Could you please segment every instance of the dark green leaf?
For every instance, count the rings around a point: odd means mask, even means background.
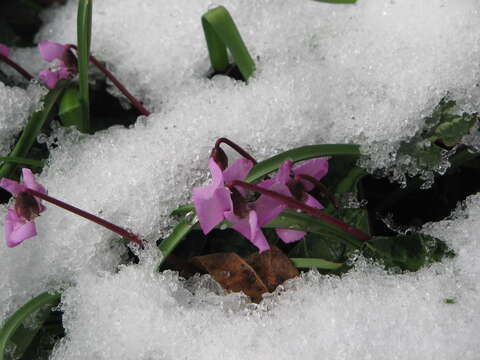
[[[92,9],[92,4],[93,0],[79,0],[77,19],[78,66],[79,76],[79,102],[81,107],[83,122],[82,121],[81,131],[87,133],[90,131],[90,117],[89,84],[88,80],[89,62],[90,51],[91,33]]]
[[[52,294],[48,293],[42,293],[28,302],[17,310],[11,317],[7,319],[0,331],[0,360],[4,359],[7,344],[14,339],[16,339],[15,346],[15,353],[18,357],[26,349],[50,312],[52,307],[56,306],[60,300],[61,294],[57,293]],[[22,323],[29,317],[36,314],[40,315],[36,319],[37,326],[33,328],[27,327],[22,327]],[[37,314],[40,310],[41,314]],[[16,334],[18,330],[20,333]]]
[[[337,263],[328,261],[318,258],[290,258],[290,259],[294,265],[298,268],[316,268],[326,270],[337,270],[343,267],[345,265],[342,263]]]
[[[64,93],[60,101],[59,110],[59,115],[64,126],[74,126],[81,131],[84,127],[83,115],[82,111],[82,107],[79,100],[79,93],[76,87],[69,87]]]

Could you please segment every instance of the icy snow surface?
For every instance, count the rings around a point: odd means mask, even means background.
[[[9,87],[0,82],[0,102],[1,106],[0,113],[0,156],[7,155],[16,137],[25,124],[27,119],[30,114],[38,105],[40,98],[45,92],[44,88],[36,84],[32,84],[25,90],[18,87]]]
[[[461,359],[477,359],[480,348],[478,333],[480,329],[480,286],[478,280],[480,275],[478,230],[480,223],[480,195],[469,198],[467,210],[457,212],[458,220],[447,220],[426,228],[429,232],[445,240],[459,254],[456,258],[412,274],[392,275],[360,259],[355,269],[342,278],[323,276],[313,271],[287,283],[284,291],[277,289],[278,296],[272,296],[263,301],[258,308],[246,305],[240,296],[233,294],[227,296],[217,295],[215,289],[206,278],[196,280],[203,288],[190,284],[188,291],[173,273],[158,274],[152,271],[155,261],[147,257],[142,265],[125,267],[116,274],[93,275],[86,272],[81,275],[77,286],[69,289],[64,297],[65,321],[68,336],[56,350],[54,359],[273,359]],[[445,304],[446,299],[454,300],[455,304]]]
[[[68,129],[58,129],[49,164],[39,178],[52,195],[128,228],[153,241],[168,229],[168,213],[189,198],[189,190],[207,179],[206,164],[210,148],[216,138],[225,135],[251,150],[260,159],[290,148],[313,143],[356,142],[371,143],[382,142],[385,156],[402,139],[412,136],[422,125],[421,119],[448,93],[463,100],[462,109],[478,109],[480,3],[476,0],[359,0],[358,5],[343,6],[304,1],[219,1],[229,9],[257,63],[257,73],[248,85],[220,76],[206,80],[209,64],[199,16],[208,9],[208,1],[124,1],[102,0],[94,3],[93,50],[155,113],[128,129],[117,127],[87,137]],[[66,321],[69,337],[56,352],[56,359],[89,359],[226,358],[317,358],[321,354],[341,358],[391,358],[393,353],[400,358],[472,358],[479,347],[473,334],[478,333],[478,288],[474,280],[480,271],[472,264],[479,251],[475,236],[480,213],[475,200],[470,207],[471,218],[454,223],[453,230],[438,231],[461,255],[455,260],[415,274],[389,276],[377,268],[365,264],[341,280],[311,274],[288,285],[289,291],[264,303],[260,310],[252,310],[235,296],[189,295],[173,274],[151,274],[152,264],[130,267],[114,272],[124,253],[110,232],[51,206],[37,221],[39,236],[12,250],[0,245],[0,321],[31,296],[58,284],[74,284],[65,297]],[[70,1],[66,6],[45,13],[47,23],[37,38],[74,43],[76,2]],[[459,300],[455,306],[442,303],[447,296]],[[36,70],[40,63],[36,59],[25,67]]]

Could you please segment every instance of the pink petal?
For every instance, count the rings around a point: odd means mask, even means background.
[[[306,199],[304,203],[309,206],[319,209],[324,209],[324,206],[315,199],[314,197],[309,194],[304,194],[306,195]]]
[[[8,57],[10,53],[10,49],[5,45],[4,44],[0,44],[0,54],[5,56]]]
[[[234,224],[232,228],[240,233],[249,240],[262,252],[270,248],[266,239],[258,223],[258,218],[255,210],[250,210],[248,217],[242,218],[237,216],[231,211],[225,213],[225,217]]]
[[[253,162],[245,158],[241,158],[237,160],[223,172],[224,180],[225,183],[228,184],[235,180],[244,180],[253,166]]]
[[[290,175],[291,173],[293,162],[290,160],[285,160],[279,167],[279,169],[277,173],[273,178],[265,180],[259,183],[258,186],[269,189],[267,188],[271,187],[274,184],[278,182],[285,184],[291,179]]]
[[[47,61],[50,62],[56,59],[62,60],[64,52],[66,48],[66,46],[55,42],[51,42],[46,40],[39,43],[38,46],[39,51],[42,58]]]
[[[262,226],[268,223],[279,215],[279,214],[288,207],[284,203],[271,197],[265,195],[261,195],[254,203],[254,208],[257,213],[259,225]],[[269,190],[274,191],[287,196],[292,196],[288,188],[285,184],[279,183],[278,182],[269,188]]]
[[[2,178],[0,181],[0,187],[8,191],[13,195],[17,195],[21,192],[25,191],[26,190],[26,186],[15,181],[7,178]]]
[[[59,79],[59,74],[60,73],[51,71],[48,69],[43,69],[39,74],[39,78],[46,84],[48,88],[53,89],[56,85]]]
[[[224,213],[232,208],[230,193],[228,189],[224,187],[223,176],[222,170],[211,157],[209,160],[209,167],[213,180],[212,184],[206,186],[193,189],[192,194],[192,198],[200,225],[204,234],[208,234],[216,226],[225,219]]]
[[[5,218],[5,222],[4,226],[5,236],[6,242],[8,247],[14,247],[18,245],[26,239],[36,236],[37,234],[35,225],[33,221],[26,221],[22,219],[18,216],[14,210],[9,209]]]
[[[306,161],[299,165],[293,168],[293,173],[296,175],[303,174],[308,175],[318,180],[324,177],[328,172],[329,166],[328,162],[328,158],[318,158]],[[301,181],[305,187],[306,191],[312,190],[314,186],[311,182],[305,180],[301,180]]]
[[[36,182],[35,178],[31,170],[27,168],[22,168],[23,181],[27,188],[29,188],[44,194],[48,194],[45,188],[40,184]]]
[[[283,229],[275,229],[276,232],[283,242],[288,243],[299,241],[301,239],[306,235],[306,232],[301,231],[297,230]]]

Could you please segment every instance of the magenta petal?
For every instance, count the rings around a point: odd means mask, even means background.
[[[275,229],[276,232],[283,242],[288,243],[299,241],[301,239],[306,235],[306,232],[301,231],[297,230],[283,229]]]
[[[329,166],[328,162],[328,158],[318,158],[306,161],[299,165],[293,168],[293,173],[296,175],[302,174],[311,176],[317,180],[319,180],[325,176],[328,172]],[[312,190],[314,186],[311,182],[304,180],[300,180],[305,187],[306,191]]]
[[[240,233],[249,240],[262,252],[270,248],[266,239],[258,223],[258,218],[255,210],[249,211],[248,217],[241,218],[233,214],[233,212],[231,211],[225,213],[225,217],[234,224],[232,228]]]
[[[5,218],[5,222],[4,226],[6,243],[8,247],[14,247],[18,245],[26,239],[36,236],[37,234],[35,225],[33,221],[25,221],[19,217],[14,210],[9,209]]]
[[[215,187],[223,186],[224,182],[224,178],[223,173],[221,169],[218,164],[217,164],[213,158],[209,158],[209,169],[211,173],[212,177],[212,184]]]
[[[15,181],[7,178],[2,178],[0,181],[0,187],[10,192],[11,194],[16,195],[26,190],[26,186]]]
[[[38,46],[39,51],[42,58],[47,61],[50,62],[56,59],[62,60],[64,52],[66,48],[66,46],[55,42],[51,42],[46,40],[39,43]]]
[[[10,49],[5,45],[4,44],[0,44],[0,54],[5,56],[8,57],[10,53]]]
[[[262,226],[266,224],[278,216],[281,212],[288,207],[282,202],[266,195],[262,195],[255,201],[254,205],[253,205],[257,213],[259,225]],[[288,188],[285,184],[280,183],[276,183],[270,187],[269,190],[274,191],[287,196],[291,196],[290,192]]]
[[[34,190],[44,194],[48,194],[45,188],[40,184],[36,182],[35,178],[31,170],[27,168],[22,168],[23,182],[26,186],[26,187]]]
[[[309,194],[304,194],[306,195],[306,199],[304,203],[309,206],[319,209],[324,209],[324,206],[319,202],[314,197]]]
[[[58,72],[53,72],[48,69],[43,69],[39,74],[39,78],[46,84],[48,88],[53,89],[56,85],[59,79],[59,75]]]
[[[244,180],[253,166],[253,161],[243,158],[237,160],[223,172],[224,180],[226,184],[228,184],[235,180]]]
[[[276,177],[277,181],[281,182],[282,183],[286,183],[291,179],[290,175],[292,171],[293,162],[290,160],[285,160],[280,166]]]

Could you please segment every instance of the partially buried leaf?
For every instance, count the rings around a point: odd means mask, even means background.
[[[207,255],[194,257],[191,259],[191,263],[209,274],[229,292],[238,292],[242,291],[254,301],[258,303],[262,300],[262,294],[268,292],[268,289],[252,267],[238,255],[234,253],[216,253]]]
[[[245,259],[250,266],[255,270],[266,286],[269,292],[273,291],[286,280],[293,278],[299,275],[299,271],[282,251],[276,247],[272,246],[271,250],[260,253],[255,253],[249,256]]]

